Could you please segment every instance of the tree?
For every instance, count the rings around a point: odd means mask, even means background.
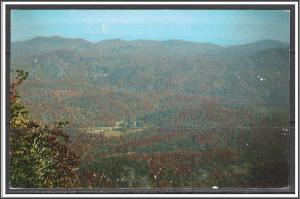
[[[36,122],[29,119],[29,113],[21,102],[20,97],[17,91],[18,86],[27,78],[28,72],[17,70],[16,80],[10,85],[10,132],[9,138],[10,144],[10,186],[14,188],[18,187],[27,188],[75,188],[81,186],[77,174],[77,168],[79,164],[79,157],[68,148],[69,136],[60,128],[66,123],[60,122],[49,125]]]

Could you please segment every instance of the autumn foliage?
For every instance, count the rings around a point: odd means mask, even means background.
[[[29,113],[21,102],[20,97],[17,91],[18,86],[27,78],[28,73],[23,71],[17,70],[16,80],[10,85],[10,142],[10,186],[14,188],[72,188],[79,187],[80,185],[77,175],[77,168],[79,163],[77,155],[68,148],[69,136],[60,129],[64,123],[60,122],[51,125],[29,120]]]

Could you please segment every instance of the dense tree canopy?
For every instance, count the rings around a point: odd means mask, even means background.
[[[69,139],[68,135],[61,130],[61,122],[56,124],[50,125],[30,120],[29,113],[21,102],[20,97],[17,92],[17,88],[27,77],[28,73],[23,71],[17,70],[16,80],[11,84],[10,93],[10,186],[15,187],[47,188],[78,187],[79,183],[76,172],[78,164],[78,157],[67,146]]]

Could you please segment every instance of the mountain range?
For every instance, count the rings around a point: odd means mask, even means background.
[[[209,43],[200,43],[177,40],[158,41],[146,40],[127,41],[119,39],[109,40],[93,43],[80,39],[72,39],[56,36],[52,37],[37,37],[27,41],[15,42],[11,43],[11,79],[13,79],[13,71],[17,69],[28,71],[30,75],[20,91],[24,97],[24,102],[32,109],[33,117],[52,121],[67,118],[76,126],[111,126],[116,122],[122,120],[137,120],[150,125],[162,127],[174,126],[185,128],[194,128],[204,123],[209,126],[223,125],[232,125],[236,123],[242,123],[246,125],[257,125],[257,120],[243,118],[250,114],[255,118],[259,114],[269,114],[276,109],[286,110],[289,105],[289,81],[290,77],[289,54],[289,44],[271,40],[264,40],[247,44],[225,47]],[[235,121],[227,122],[229,116],[235,116]]]

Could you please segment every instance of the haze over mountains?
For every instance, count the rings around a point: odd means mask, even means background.
[[[13,42],[11,46],[11,70],[21,69],[29,72],[29,79],[24,85],[25,101],[37,116],[49,120],[56,120],[69,117],[74,124],[88,126],[111,126],[118,120],[137,120],[152,125],[165,127],[170,125],[180,127],[190,128],[204,123],[210,125],[225,125],[225,119],[227,114],[243,115],[238,111],[255,112],[261,108],[257,107],[267,104],[285,108],[289,103],[289,44],[271,40],[264,40],[242,45],[224,47],[209,43],[196,43],[178,40],[157,41],[145,40],[126,41],[117,39],[93,43],[80,39],[70,39],[57,36],[53,37],[38,37],[24,42]],[[207,110],[209,106],[214,106],[214,114]],[[245,121],[242,117],[230,123]],[[209,113],[217,121],[209,121]],[[246,125],[250,125],[253,120],[249,121]],[[239,111],[235,106],[240,106]]]
[[[288,187],[289,162],[288,157],[290,135],[293,131],[289,127],[290,70],[289,57],[289,45],[278,41],[265,40],[243,45],[224,47],[209,43],[196,43],[177,40],[160,41],[140,40],[135,41],[113,40],[91,43],[81,39],[72,39],[57,37],[38,37],[28,41],[11,43],[11,80],[14,80],[15,70],[20,69],[29,72],[29,76],[19,89],[22,100],[34,121],[49,123],[68,120],[70,124],[64,129],[70,137],[70,147],[80,157],[79,176],[83,188],[210,188],[214,186],[221,188],[277,188]]]

